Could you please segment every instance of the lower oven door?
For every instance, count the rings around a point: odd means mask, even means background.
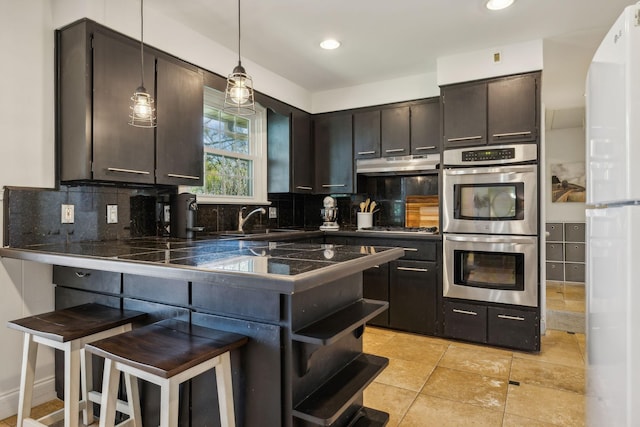
[[[538,303],[538,244],[536,236],[507,236],[467,235],[445,234],[443,238],[444,263],[443,294],[446,297],[537,307]]]

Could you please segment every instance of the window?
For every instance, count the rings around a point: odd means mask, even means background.
[[[198,195],[198,202],[229,203],[267,203],[266,148],[266,110],[256,104],[256,115],[247,117],[234,115],[223,111],[224,93],[205,86],[204,93],[203,127],[204,159],[204,185],[200,187],[188,187],[181,189]]]

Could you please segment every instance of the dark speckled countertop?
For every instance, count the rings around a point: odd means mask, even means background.
[[[379,264],[385,263],[403,256],[403,249],[379,246],[352,246],[271,241],[279,236],[272,236],[265,240],[255,240],[204,238],[189,240],[170,238],[143,238],[108,241],[92,241],[76,243],[31,245],[22,248],[8,247],[0,248],[0,257],[5,257],[66,266],[184,280],[276,291],[288,294],[298,292],[354,274]]]

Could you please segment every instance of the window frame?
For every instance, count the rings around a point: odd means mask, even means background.
[[[234,153],[222,150],[203,148],[203,176],[206,177],[206,154],[210,153],[252,161],[253,178],[252,177],[253,192],[252,196],[218,195],[197,193],[198,203],[207,204],[269,204],[267,190],[267,109],[256,102],[255,106],[256,114],[251,116],[240,116],[250,121],[249,142],[249,150],[250,154]],[[204,119],[204,105],[222,110],[224,105],[224,93],[212,87],[203,86],[204,93],[203,110],[203,121]],[[179,186],[179,192],[189,192],[197,186]]]

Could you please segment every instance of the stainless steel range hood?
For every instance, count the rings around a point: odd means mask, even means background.
[[[356,159],[356,173],[363,175],[412,175],[421,174],[430,171],[434,171],[440,163],[440,153],[414,156],[388,157],[384,157],[372,159]]]

